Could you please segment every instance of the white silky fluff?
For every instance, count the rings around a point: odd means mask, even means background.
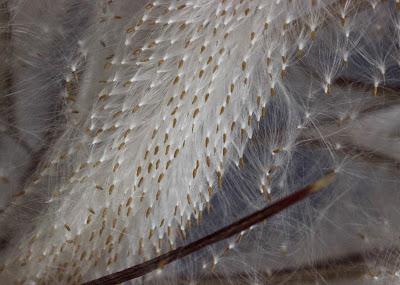
[[[6,283],[39,284],[72,284],[90,280],[134,265],[175,247],[184,236],[199,235],[219,227],[235,217],[265,205],[264,197],[269,201],[313,181],[326,170],[336,169],[339,179],[333,188],[339,196],[359,188],[353,179],[368,176],[364,162],[357,161],[359,154],[341,153],[343,145],[357,145],[364,153],[375,152],[398,160],[399,140],[386,139],[384,146],[377,135],[389,133],[398,126],[398,107],[382,115],[361,117],[361,112],[384,104],[377,96],[383,86],[395,86],[397,78],[388,72],[398,51],[398,39],[389,39],[390,48],[385,45],[385,35],[377,39],[380,30],[400,29],[395,15],[390,12],[394,4],[381,1],[199,0],[171,1],[56,1],[36,0],[29,3],[9,0],[15,58],[32,50],[44,51],[47,61],[35,56],[26,58],[28,66],[15,64],[13,68],[16,89],[20,91],[16,105],[21,113],[36,112],[24,100],[31,95],[29,90],[37,91],[36,100],[51,103],[49,96],[60,96],[63,101],[63,120],[61,126],[45,144],[50,144],[33,174],[18,190],[0,218],[3,239],[7,243],[0,258],[0,279]],[[281,251],[292,242],[307,249],[310,243],[288,239],[288,244],[282,243],[290,228],[288,220],[276,226],[287,224],[276,232],[263,226],[249,234],[262,250],[248,249],[251,242],[243,243],[245,249],[238,256],[246,266],[228,260],[221,272],[228,278],[241,269],[257,280],[261,265],[256,259],[274,252],[273,246]],[[180,278],[196,280],[200,269],[183,263],[152,276],[154,282],[176,282]],[[204,260],[211,259],[212,266],[207,263],[196,265],[213,270],[226,251],[225,245],[210,249]],[[376,166],[379,178],[392,193],[400,183],[384,170],[385,166]],[[358,75],[361,81],[372,86],[372,92],[357,89],[357,85],[339,86],[337,78],[350,80]],[[292,265],[297,266],[315,257],[325,256],[316,245],[314,254],[302,252]],[[21,128],[38,128],[32,118],[22,116]],[[25,139],[33,148],[42,146],[34,138],[41,138],[41,131]],[[320,147],[309,151],[303,143],[316,140]],[[305,207],[314,218],[317,207],[310,201]],[[394,122],[369,127],[379,117]],[[285,217],[300,219],[305,217],[294,210]],[[217,209],[201,218],[210,203]],[[240,244],[229,240],[227,250],[233,250]],[[190,230],[194,220],[206,228]],[[25,38],[23,27],[38,37]],[[32,73],[48,68],[36,79]],[[306,222],[295,222],[293,227],[306,226]],[[391,234],[397,231],[398,223],[393,222]],[[329,206],[324,198],[324,211],[329,212]],[[377,22],[376,28],[366,14]],[[254,253],[246,260],[246,251]],[[344,200],[343,205],[357,205]],[[300,172],[300,165],[309,169]],[[387,47],[391,55],[384,54]]]

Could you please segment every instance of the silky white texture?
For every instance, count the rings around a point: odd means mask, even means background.
[[[31,76],[35,70],[48,66],[39,58],[27,58],[32,68],[15,69],[15,89],[25,91],[16,97],[16,112],[37,114],[32,108],[48,110],[49,106],[30,107],[26,102],[31,90],[37,92],[34,99],[49,105],[49,94],[60,93],[64,100],[62,131],[55,132],[40,165],[2,216],[1,224],[7,245],[1,258],[0,277],[5,282],[73,283],[89,280],[133,265],[174,247],[179,235],[190,234],[188,221],[198,219],[214,196],[217,218],[207,215],[202,221],[207,231],[218,228],[237,215],[266,204],[261,197],[271,200],[318,178],[325,170],[334,169],[339,173],[336,191],[356,191],[360,185],[348,186],[354,177],[366,177],[366,166],[357,161],[358,155],[340,153],[341,145],[353,144],[361,149],[381,153],[398,160],[398,138],[381,139],[398,126],[397,107],[356,120],[360,111],[383,104],[378,95],[381,85],[396,85],[396,78],[386,71],[394,63],[389,58],[397,52],[396,40],[379,31],[398,28],[391,10],[393,4],[370,1],[175,1],[160,1],[132,4],[132,1],[102,2],[37,1],[15,1],[12,12],[16,35],[23,34],[19,27],[30,27],[29,18],[38,25],[36,37],[41,38],[43,32],[51,33],[45,42],[23,37],[26,43],[15,43],[15,53],[25,55],[31,48],[38,51],[53,51],[53,45],[60,46],[65,59],[58,64],[49,56],[49,70],[42,78],[48,84],[43,92],[42,83]],[[271,249],[257,237],[249,238],[262,248],[243,261],[242,270],[252,276],[261,264],[251,261],[273,253],[272,245],[279,251],[286,246],[279,234],[288,235],[291,222],[284,219],[276,225],[281,228],[277,233],[261,230],[261,236],[270,241]],[[372,92],[359,91],[355,83],[347,88],[333,87],[339,76],[372,84]],[[20,127],[39,129],[34,138],[21,138],[35,147],[42,131],[33,118],[18,115]],[[197,269],[182,265],[164,273],[174,280],[182,275],[196,279]],[[310,167],[303,156],[309,151],[303,147],[304,140],[322,140],[322,149],[309,152],[315,166]],[[398,186],[398,180],[386,173],[376,174],[374,191],[383,180],[390,193]],[[325,254],[301,252],[293,264],[298,265]],[[225,249],[211,248],[211,264],[217,265]],[[228,266],[224,275],[228,278],[241,266]],[[306,165],[309,172],[295,170],[298,164]],[[39,12],[53,16],[41,21]],[[365,206],[341,201],[358,209]],[[313,212],[314,204],[306,204],[305,209]],[[50,88],[56,82],[61,82],[57,90]],[[237,246],[229,240],[228,250]],[[12,216],[21,222],[9,223]],[[391,233],[396,232],[398,225],[392,225]],[[29,82],[29,88],[17,85]],[[314,245],[305,239],[305,247]],[[54,69],[55,77],[47,77]],[[242,170],[243,164],[252,166]],[[246,256],[239,250],[239,258]],[[283,217],[291,218],[290,212]]]

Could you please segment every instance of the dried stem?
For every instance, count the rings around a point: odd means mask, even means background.
[[[182,258],[207,246],[228,238],[250,228],[252,226],[263,221],[268,218],[280,212],[294,204],[306,198],[310,195],[328,186],[333,180],[335,176],[335,172],[330,172],[315,182],[296,192],[274,203],[273,204],[243,218],[209,235],[191,243],[166,253],[150,260],[126,269],[100,278],[83,284],[86,285],[94,285],[99,284],[106,285],[117,284],[131,280],[142,276],[166,265],[174,261]]]

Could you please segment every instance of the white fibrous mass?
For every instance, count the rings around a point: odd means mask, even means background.
[[[5,56],[0,59],[0,284],[79,284],[141,263],[220,228],[316,180],[327,171],[335,171],[338,177],[326,192],[236,236],[150,274],[140,281],[149,284],[211,284],[213,276],[222,280],[243,280],[243,284],[264,284],[271,272],[312,264],[351,253],[382,249],[396,256],[400,221],[396,206],[399,201],[400,117],[399,101],[400,75],[400,39],[399,4],[394,1],[364,0],[160,0],[156,1],[0,0],[0,50]],[[399,283],[393,262],[382,252],[377,266],[373,265],[361,280]]]

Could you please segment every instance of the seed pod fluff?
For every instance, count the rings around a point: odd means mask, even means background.
[[[135,284],[305,284],[310,280],[334,285],[338,277],[353,284],[396,284],[399,280],[399,204],[400,114],[399,102],[400,72],[400,4],[393,0],[159,0],[155,1],[107,0],[0,0],[0,284],[81,284],[142,263],[210,234],[317,181],[331,170],[336,176],[329,188],[232,237],[204,248],[131,282]]]

